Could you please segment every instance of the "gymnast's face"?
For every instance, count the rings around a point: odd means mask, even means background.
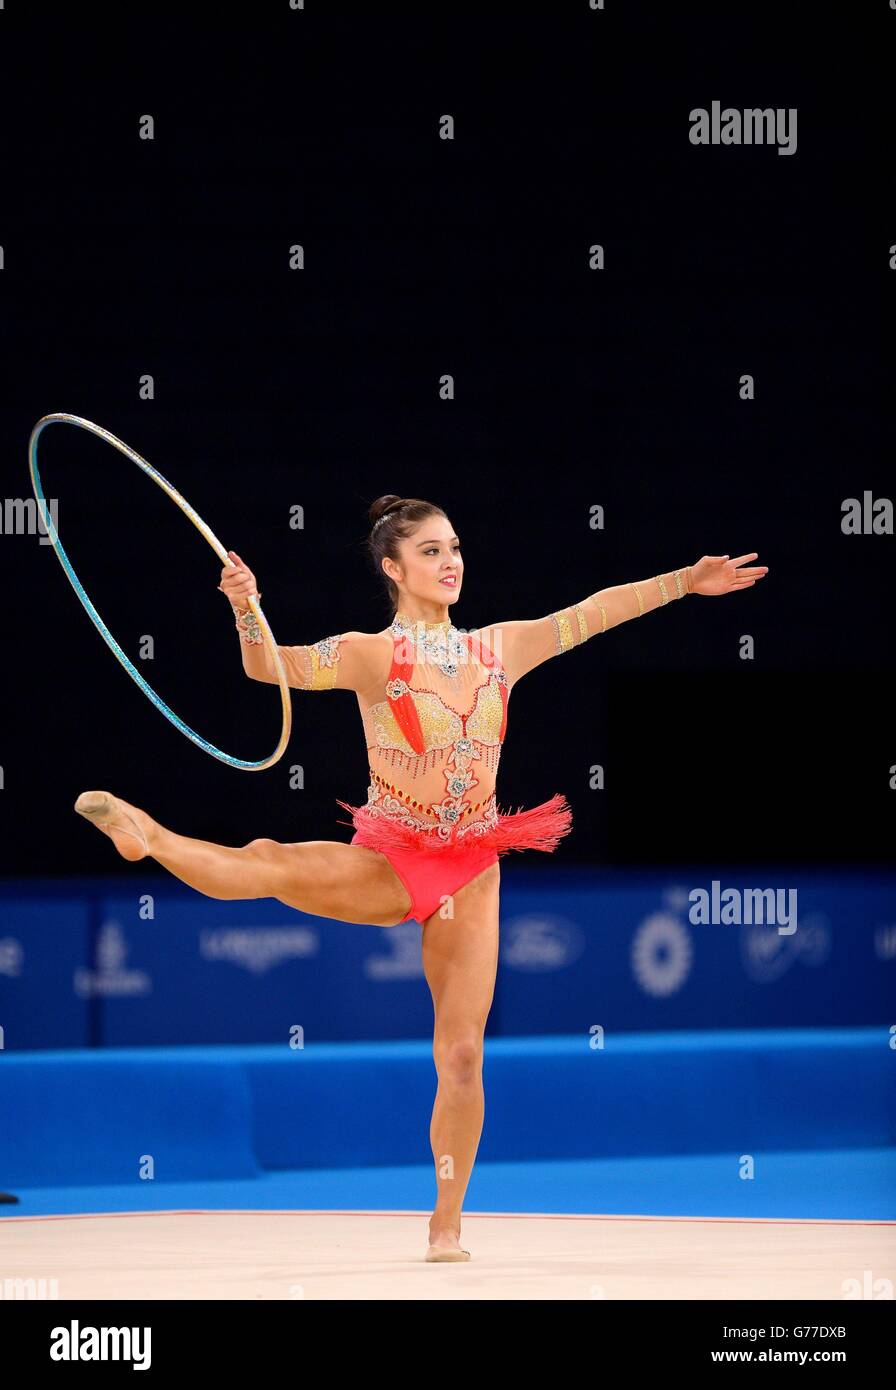
[[[458,599],[463,577],[463,561],[461,557],[460,544],[451,524],[445,517],[433,515],[424,519],[410,536],[399,543],[401,574],[392,574],[403,595],[424,602],[452,605]]]

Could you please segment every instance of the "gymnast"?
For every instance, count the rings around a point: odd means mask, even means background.
[[[439,1082],[429,1131],[436,1173],[436,1199],[429,1225],[428,1262],[468,1260],[460,1243],[462,1207],[484,1125],[483,1038],[494,991],[498,954],[500,858],[511,849],[552,851],[571,828],[571,810],[562,794],[513,815],[498,809],[495,787],[510,691],[533,668],[634,617],[692,594],[719,595],[750,587],[767,573],[767,566],[748,566],[758,555],[704,556],[697,563],[635,582],[609,587],[540,619],[505,621],[468,631],[454,627],[450,614],[460,597],[464,569],[459,540],[444,510],[431,502],[388,495],[371,505],[368,551],[377,576],[385,581],[394,617],[389,627],[377,633],[345,632],[305,646],[278,646],[290,687],[303,691],[348,690],[357,697],[369,761],[367,804],[336,803],[351,815],[352,842],[312,841],[290,844],[262,838],[234,848],[177,834],[110,792],[90,791],[80,794],[74,808],[107,834],[127,861],[150,857],[207,897],[230,900],[272,897],[303,912],[341,921],[390,927],[413,919],[422,925],[422,962],[434,1009],[434,1059]],[[232,550],[218,586],[231,603],[245,672],[250,679],[276,684],[272,660],[247,599],[259,597],[254,574]]]

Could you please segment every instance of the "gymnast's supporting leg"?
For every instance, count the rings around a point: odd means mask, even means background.
[[[401,921],[410,906],[409,895],[384,856],[363,847],[325,841],[285,844],[269,839],[257,839],[241,847],[232,847],[177,834],[158,823],[146,812],[107,792],[85,792],[76,800],[75,809],[109,836],[122,856],[134,862],[150,856],[186,884],[209,897],[225,900],[245,900],[272,897],[300,911],[347,921],[389,926]]]
[[[430,1136],[436,1171],[437,1199],[430,1223],[430,1250],[427,1257],[462,1258],[460,1240],[461,1210],[481,1136],[484,1114],[482,1071],[484,1029],[493,998],[497,967],[500,867],[496,862],[453,896],[453,917],[440,918],[440,909],[425,921],[423,935],[423,966],[433,999],[435,1018],[433,1055],[438,1076],[438,1087],[431,1123]]]

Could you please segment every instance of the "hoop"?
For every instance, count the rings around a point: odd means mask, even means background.
[[[29,464],[35,496],[56,553],[81,602],[106,643],[131,677],[164,715],[183,733],[204,751],[235,768],[250,771],[264,770],[279,760],[285,750],[291,732],[291,703],[286,675],[274,636],[255,596],[249,596],[248,602],[259,623],[267,652],[272,656],[280,690],[283,721],[279,741],[275,750],[269,757],[256,761],[239,759],[220,750],[189,727],[158,695],[129,660],[105,624],[80,583],[62,545],[46,504],[37,463],[37,445],[40,434],[48,424],[57,422],[75,425],[102,438],[135,463],[172,498],[203,535],[224,564],[233,564],[219,540],[174,486],[132,449],[107,430],[81,417],[59,411],[42,417],[32,431],[29,442]]]

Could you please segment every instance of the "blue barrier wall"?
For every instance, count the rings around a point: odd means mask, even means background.
[[[489,1028],[490,1035],[581,1034],[593,1029],[640,1032],[662,1029],[853,1026],[890,1021],[896,990],[896,876],[751,868],[629,872],[525,867],[503,862],[500,968]],[[141,873],[139,894],[127,890],[126,879],[0,883],[0,1022],[5,1050],[177,1044],[278,1042],[295,1035],[319,1041],[424,1038],[432,1033],[432,1007],[421,964],[421,928],[415,922],[388,929],[332,922],[291,911],[275,901],[224,902],[208,899],[165,876],[149,880]],[[697,920],[695,891],[705,890],[710,921]],[[748,891],[772,889],[777,896],[763,899],[761,918]]]
[[[0,1167],[5,1187],[128,1184],[136,1207],[147,1201],[141,1170],[147,1156],[160,1183],[253,1178],[265,1171],[431,1163],[429,1121],[436,1081],[430,1043],[285,1046],[73,1051],[46,1056],[10,1054],[0,1072]],[[487,1119],[478,1156],[481,1163],[723,1153],[735,1187],[739,1156],[793,1149],[806,1151],[891,1148],[896,1140],[896,1080],[885,1028],[854,1030],[731,1030],[722,1035],[679,1031],[608,1039],[605,1049],[593,1049],[587,1036],[493,1040],[485,1050]],[[892,1161],[887,1166],[890,1209],[896,1206]]]

